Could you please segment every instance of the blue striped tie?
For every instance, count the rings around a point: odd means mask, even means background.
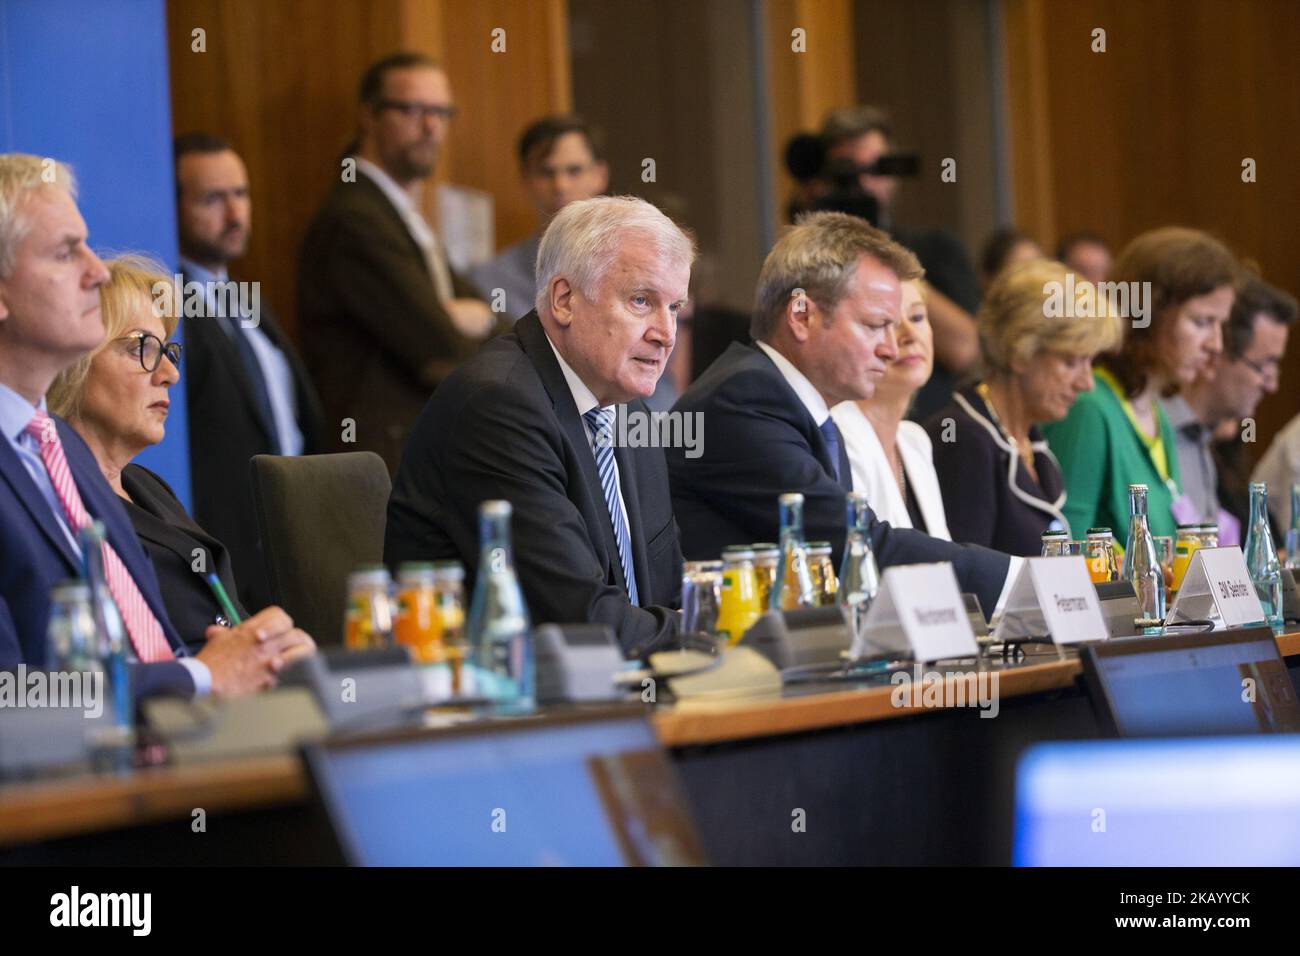
[[[629,531],[620,500],[614,456],[613,410],[594,408],[583,416],[593,435],[595,459],[608,511],[611,519],[629,596],[632,605],[640,605],[634,573]]]

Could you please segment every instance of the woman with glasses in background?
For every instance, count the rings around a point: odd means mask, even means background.
[[[172,279],[162,265],[142,256],[124,255],[106,262],[111,276],[99,293],[106,336],[100,347],[56,378],[47,396],[50,411],[66,419],[85,440],[109,484],[124,503],[137,534],[155,568],[168,615],[192,652],[203,646],[208,625],[232,626],[248,615],[239,599],[229,556],[224,546],[191,519],[171,488],[159,476],[131,461],[143,450],[162,441],[170,404],[167,390],[178,382],[181,344],[169,341],[179,320],[157,305],[156,290],[171,287]],[[293,656],[311,652],[309,646]]]

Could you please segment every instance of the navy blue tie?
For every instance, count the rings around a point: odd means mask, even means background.
[[[613,528],[630,600],[633,605],[639,605],[628,526],[621,504],[613,450],[613,410],[594,408],[583,415],[592,432],[595,458],[605,500]]]
[[[270,433],[271,447],[274,454],[280,454],[279,436],[271,400],[261,365],[243,327],[241,319],[238,315],[232,315],[218,320],[227,322],[235,345],[253,390],[252,397]]]
[[[844,484],[840,466],[840,453],[842,445],[841,434],[832,417],[828,416],[819,428],[827,447],[832,464],[832,473],[838,483]]]

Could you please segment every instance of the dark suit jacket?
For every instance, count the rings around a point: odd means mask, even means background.
[[[184,322],[185,349],[183,382],[186,390],[190,431],[190,461],[195,521],[228,546],[240,587],[251,605],[261,608],[272,603],[255,515],[250,459],[257,454],[275,454],[273,422],[267,421],[254,400],[252,386],[235,344],[214,318],[192,318]],[[319,401],[301,359],[270,309],[263,303],[258,327],[286,357],[293,376],[298,426],[303,433],[305,454],[322,452],[323,415]]]
[[[46,666],[46,633],[49,617],[51,588],[63,580],[82,577],[81,562],[68,543],[50,507],[10,444],[0,439],[0,542],[0,668],[14,668],[21,662],[33,667]],[[166,612],[152,566],[129,522],[122,503],[105,480],[84,441],[63,420],[55,418],[68,465],[88,513],[105,524],[108,540],[120,557],[162,627],[177,656],[188,654]],[[133,665],[132,684],[136,697],[163,694],[193,695],[195,685],[186,668],[175,662]]]
[[[686,457],[684,448],[666,448],[674,510],[682,532],[682,545],[687,559],[718,559],[725,545],[778,540],[778,496],[788,491],[804,494],[804,527],[807,540],[830,540],[837,569],[840,565],[846,533],[845,489],[834,479],[829,454],[817,424],[771,360],[755,345],[734,343],[679,399],[674,412],[703,413],[703,451],[696,459]],[[879,566],[952,561],[963,591],[976,592],[987,615],[992,612],[1005,581],[1010,559],[1005,555],[982,548],[950,544],[911,529],[896,529],[872,517],[871,540]],[[841,442],[841,475],[852,474]]]
[[[955,398],[924,425],[932,438],[933,456],[953,540],[981,544],[1016,556],[1035,557],[1041,553],[1041,535],[1055,522],[1081,540],[1087,529],[1070,528],[1056,501],[1064,501],[1061,469],[1036,425],[1030,429],[1030,440],[1036,446],[1034,464],[1038,478],[1036,482],[1016,456],[1014,489],[1008,479],[1012,453],[987,430],[994,426],[987,405],[973,386],[958,390],[962,403]],[[971,417],[968,407],[982,420]]]
[[[394,472],[409,431],[435,386],[481,345],[459,333],[436,294],[434,283],[423,254],[398,212],[375,183],[359,170],[355,182],[340,182],[311,222],[300,255],[298,297],[301,337],[305,356],[324,401],[329,432],[339,451],[371,450],[381,455]],[[454,294],[458,297],[479,297],[476,289],[452,271]],[[342,419],[355,420],[355,443],[339,443]],[[500,332],[510,325],[503,317]]]
[[[514,505],[512,531],[516,567],[534,623],[594,622],[611,625],[628,657],[638,657],[670,640],[676,633],[682,564],[663,457],[658,448],[615,448],[628,513],[636,581],[643,608],[630,605],[612,527],[591,447],[571,393],[535,311],[520,319],[512,333],[495,339],[440,386],[417,422],[397,476],[388,509],[385,562],[455,558],[465,564],[472,583],[479,558],[477,507],[485,499],[507,499]],[[647,411],[639,400],[629,410]]]
[[[172,490],[161,477],[134,463],[122,471],[123,487],[132,500],[125,504],[128,516],[153,565],[170,619],[193,653],[203,647],[206,628],[214,623],[231,627],[203,575],[194,571],[195,549],[203,549],[203,568],[216,572],[242,619],[249,616],[238,596],[229,553],[225,546],[191,519]]]

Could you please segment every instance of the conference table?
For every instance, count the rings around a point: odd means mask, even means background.
[[[998,673],[999,713],[991,720],[974,707],[922,701],[900,705],[885,675],[857,682],[792,684],[775,693],[724,701],[645,704],[659,739],[672,756],[705,852],[712,863],[742,865],[1000,864],[1009,862],[1014,763],[1025,746],[1042,740],[1096,738],[1099,728],[1082,683],[1079,656],[1045,646],[1015,663],[981,659],[977,669]],[[0,785],[0,863],[123,864],[319,864],[340,862],[331,831],[296,751],[141,770],[119,775],[83,775]],[[1300,683],[1300,632],[1275,638],[1294,683]]]

